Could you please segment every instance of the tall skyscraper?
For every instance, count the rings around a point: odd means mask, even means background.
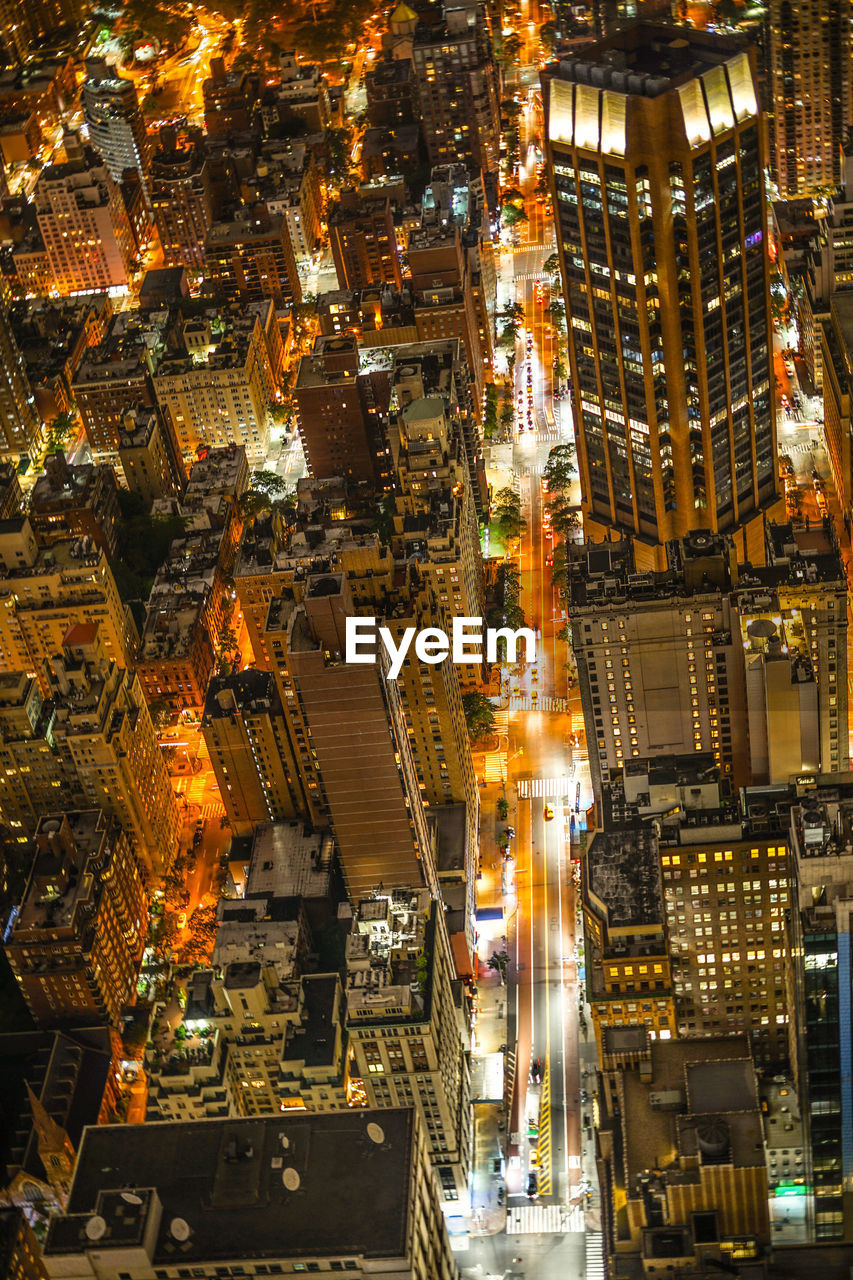
[[[634,539],[639,569],[663,565],[663,543],[698,527],[736,534],[740,559],[763,560],[762,511],[776,501],[775,446],[762,136],[752,58],[735,39],[638,21],[561,63],[546,83],[547,154],[558,224],[558,244],[566,303],[574,410],[586,527],[596,540],[616,534]]]
[[[108,168],[114,181],[120,182],[126,169],[136,169],[148,201],[147,176],[149,166],[150,152],[145,125],[134,82],[119,77],[100,60],[90,64],[90,76],[81,89],[81,103],[91,142]]]
[[[768,81],[771,100],[767,105],[772,112],[771,135],[773,172],[782,195],[789,198],[839,183],[841,152],[850,123],[851,81],[851,0],[810,0],[805,4],[792,4],[785,0],[770,0],[766,21],[769,32],[769,56]]]

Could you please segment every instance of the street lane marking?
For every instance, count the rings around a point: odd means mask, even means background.
[[[582,1233],[584,1229],[584,1217],[580,1208],[558,1205],[531,1204],[507,1209],[507,1234],[553,1234]]]
[[[565,795],[571,795],[575,784],[571,776],[566,775],[551,779],[538,778],[532,779],[517,779],[518,800],[555,798]]]

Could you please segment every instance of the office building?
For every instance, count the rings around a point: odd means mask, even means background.
[[[736,535],[739,559],[760,563],[764,555],[763,512],[777,500],[763,143],[753,64],[736,39],[639,22],[565,59],[546,82],[547,159],[557,220],[585,526],[595,540],[621,535],[635,541],[638,570],[663,566],[665,542],[700,527]]]
[[[249,668],[239,674],[214,678],[209,684],[202,723],[202,731],[231,829],[236,835],[249,835],[259,823],[279,821],[297,816],[291,783],[288,779],[285,762],[291,750],[286,742],[287,727],[272,674]]]
[[[772,1074],[784,1070],[795,1057],[788,976],[789,945],[786,927],[791,905],[787,852],[791,796],[787,787],[749,787],[736,796],[709,754],[628,761],[603,792],[601,822],[606,835],[596,834],[590,847],[596,856],[589,873],[590,893],[597,882],[602,888],[585,908],[593,958],[590,990],[599,993],[592,1015],[596,1025],[644,1025],[657,1032],[649,1005],[653,978],[663,981],[672,999],[677,1035],[695,1037],[735,1033],[748,1035],[755,1061]],[[637,875],[637,867],[647,866],[646,878],[656,884],[655,861],[662,886],[664,910],[663,946],[654,960],[627,955],[630,972],[624,976],[624,943],[610,925],[616,899],[607,892],[608,875],[621,883]],[[622,849],[620,873],[598,871],[600,840]],[[656,896],[645,925],[660,925],[659,904]]]
[[[411,50],[422,130],[430,162],[434,165],[459,162],[494,179],[500,164],[500,96],[499,77],[485,10],[474,4],[458,7],[445,4],[441,20],[430,22],[415,19]]]
[[[646,1275],[676,1267],[682,1276],[726,1270],[761,1258],[771,1239],[763,1126],[755,1070],[746,1038],[656,1041],[639,1028],[608,1030],[603,1048],[600,1111],[596,1140],[606,1254],[626,1268],[637,1267]]]
[[[148,203],[147,176],[149,167],[150,151],[144,119],[139,105],[136,88],[132,81],[120,77],[101,60],[91,60],[87,66],[89,77],[81,88],[81,103],[90,143],[109,170],[115,183],[121,183],[127,170],[135,171],[144,191],[146,207]],[[146,210],[146,216],[150,222],[150,214]]]
[[[299,1269],[365,1272],[382,1268],[405,1280],[453,1280],[455,1266],[430,1169],[427,1137],[417,1112],[412,1107],[385,1111],[319,1115],[293,1114],[251,1119],[215,1119],[193,1124],[167,1123],[87,1129],[79,1155],[67,1214],[51,1221],[43,1253],[49,1277],[94,1274],[94,1253],[99,1269],[121,1270],[132,1280],[180,1267],[209,1270],[262,1265],[270,1274]],[[367,1228],[364,1205],[372,1206]]]
[[[808,1162],[805,1181],[815,1191],[811,1216],[817,1241],[848,1238],[850,1230],[850,1211],[844,1189],[852,1172],[853,1096],[849,1074],[843,1069],[853,1038],[849,1003],[844,996],[850,972],[851,936],[850,902],[853,885],[853,799],[847,774],[803,779],[797,804],[792,808],[790,836],[795,909],[791,914],[792,978],[796,1002],[796,1033]]]
[[[77,1023],[84,1026],[101,1021],[119,1027],[124,1006],[133,1002],[147,927],[148,904],[141,871],[128,838],[116,821],[96,809],[43,817],[35,834],[35,852],[25,894],[3,948],[37,1025],[44,1027]]]
[[[95,624],[107,657],[126,669],[135,655],[138,636],[130,610],[122,601],[104,551],[82,538],[56,543],[45,549],[39,548],[28,516],[18,516],[0,523],[0,598],[5,606],[0,611],[0,670],[22,670],[40,673],[43,661],[61,651],[67,632],[78,624]]]
[[[403,281],[397,248],[391,199],[386,195],[363,196],[359,191],[348,190],[343,192],[339,203],[330,211],[328,219],[330,244],[340,289],[355,289],[392,283],[399,289]]]
[[[159,132],[158,147],[152,154],[149,187],[153,216],[163,250],[164,262],[169,266],[184,266],[188,272],[201,273],[205,264],[205,240],[213,218],[213,202],[207,164],[201,145],[179,144],[175,130],[164,128]]]
[[[42,426],[34,394],[28,378],[27,368],[14,337],[8,314],[0,307],[0,457],[17,459],[34,454],[40,441]]]
[[[76,292],[101,291],[128,286],[130,264],[136,252],[122,196],[106,165],[100,162],[91,148],[87,148],[81,158],[49,166],[42,170],[33,193],[38,225],[47,255],[55,287],[62,296]]]
[[[831,524],[816,527],[768,526],[766,567],[736,566],[732,541],[699,531],[666,548],[670,567],[666,573],[636,573],[627,543],[588,546],[569,570],[569,617],[595,791],[626,761],[662,754],[684,755],[709,751],[734,784],[787,782],[791,775],[820,768],[829,771],[847,767],[846,584]]]
[[[851,67],[850,39],[851,9],[848,0],[813,0],[807,5],[790,5],[781,0],[771,0],[765,19],[769,35],[768,62],[768,89],[772,106],[770,126],[772,171],[782,197],[789,199],[834,187],[840,179],[840,150],[846,142],[850,123]]]

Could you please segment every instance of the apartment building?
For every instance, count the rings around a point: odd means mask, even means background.
[[[232,443],[244,447],[249,458],[260,463],[269,447],[269,410],[278,386],[281,338],[272,301],[222,309],[212,308],[199,317],[178,317],[178,348],[162,352],[154,368],[152,383],[158,406],[172,426],[185,465],[191,463],[200,447],[221,448]]]
[[[806,6],[790,6],[779,0],[771,0],[766,18],[768,36],[768,90],[773,109],[770,124],[772,173],[782,196],[788,199],[834,187],[838,183],[841,147],[846,143],[850,116],[851,68],[849,32],[851,19],[849,3],[818,0]]]
[[[99,809],[56,813],[42,817],[36,830],[34,856],[25,892],[4,950],[36,1024],[45,1027],[76,1022],[84,1027],[103,1020],[118,1028],[125,1005],[133,1002],[147,928],[148,903],[141,871],[130,840],[116,820]]]
[[[68,630],[79,624],[96,626],[106,657],[127,669],[135,655],[138,636],[130,611],[122,601],[104,552],[84,538],[55,543],[47,548],[39,548],[28,516],[16,516],[0,523],[0,596],[5,606],[0,612],[0,670],[41,671],[42,661],[61,651]]]
[[[101,291],[128,286],[130,265],[135,255],[135,245],[121,193],[107,166],[98,159],[92,149],[86,148],[82,158],[48,166],[42,170],[33,192],[38,225],[48,258],[55,288],[63,295],[84,291]]]
[[[281,214],[273,214],[264,202],[240,207],[231,216],[212,221],[205,242],[206,276],[215,291],[234,301],[258,301],[269,297],[277,306],[297,304],[302,300],[302,291],[287,219]]]
[[[167,266],[184,266],[188,272],[201,273],[205,265],[205,240],[213,218],[213,200],[208,168],[203,150],[199,144],[179,144],[176,131],[162,127],[158,136],[158,146],[151,158],[149,189],[153,217],[163,250],[164,261]]]
[[[41,439],[42,425],[34,393],[28,378],[27,367],[16,342],[8,314],[0,307],[0,457],[17,459],[34,454]]]
[[[249,835],[259,823],[279,821],[297,816],[292,777],[288,776],[286,763],[290,754],[285,717],[272,675],[265,671],[248,668],[238,674],[213,678],[208,687],[201,727],[231,830],[238,835]]]

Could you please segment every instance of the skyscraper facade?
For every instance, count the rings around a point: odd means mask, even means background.
[[[90,140],[108,168],[114,181],[119,183],[126,169],[136,169],[148,200],[147,181],[150,153],[145,124],[133,82],[117,76],[102,63],[92,68],[93,73],[81,89],[81,100]]]
[[[736,534],[740,558],[763,559],[762,511],[776,501],[774,408],[772,403],[769,295],[763,179],[764,153],[753,62],[737,40],[640,21],[585,49],[547,79],[547,157],[553,190],[567,319],[585,525],[596,540],[613,534],[634,539],[639,569],[663,564],[662,543],[698,527]]]
[[[790,198],[839,183],[842,149],[850,122],[851,64],[851,0],[811,0],[806,4],[792,4],[785,0],[771,0],[766,18],[769,35],[768,85],[772,110],[771,133],[773,172],[783,197]]]

